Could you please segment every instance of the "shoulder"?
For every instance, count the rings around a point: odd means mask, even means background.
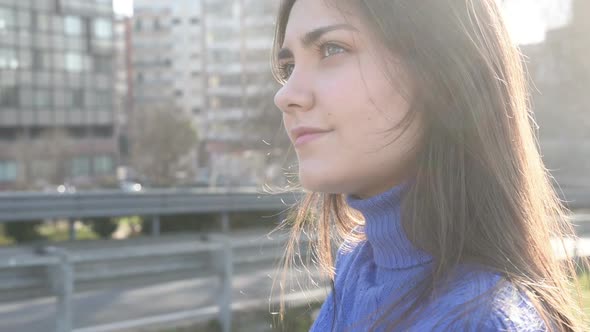
[[[546,331],[547,329],[544,321],[526,294],[507,281],[503,281],[494,293],[492,300],[490,313],[485,322],[486,331],[504,331],[529,332]]]
[[[497,273],[483,269],[466,266],[459,267],[454,279],[451,283],[446,294],[441,299],[448,308],[454,308],[449,316],[454,317],[445,321],[456,328],[460,326],[461,330],[478,331],[502,331],[521,332],[546,331],[545,323],[528,297],[514,285]]]

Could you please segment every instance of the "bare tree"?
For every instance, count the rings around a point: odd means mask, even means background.
[[[246,148],[263,151],[266,156],[266,169],[262,170],[266,173],[262,176],[271,184],[276,184],[280,185],[284,184],[285,179],[284,175],[295,161],[295,156],[291,148],[291,145],[282,122],[282,112],[274,105],[274,95],[280,87],[269,71],[255,76],[248,81],[248,85],[258,88],[255,94],[247,94],[245,104],[248,111],[248,116],[245,121],[241,124],[241,129],[244,133],[243,137],[249,137],[250,139],[246,141]]]
[[[39,186],[50,184],[60,184],[67,181],[68,173],[68,163],[74,142],[67,134],[64,130],[55,129],[45,132],[36,138],[23,137],[18,140],[15,145],[16,158],[23,167],[22,175],[19,179],[18,187],[21,189],[43,189]]]
[[[146,177],[153,185],[164,186],[175,185],[178,172],[191,173],[192,169],[190,163],[186,160],[188,155],[198,142],[197,133],[193,126],[188,118],[172,110],[153,109],[155,110],[137,110],[132,120],[134,129],[131,135],[131,166],[140,174]]]

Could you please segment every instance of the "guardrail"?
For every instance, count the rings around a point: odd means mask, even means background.
[[[166,238],[144,239],[145,243],[133,242],[111,242],[111,248],[97,247],[85,242],[83,249],[67,242],[58,246],[33,249],[1,249],[0,254],[0,300],[30,299],[55,295],[58,299],[57,332],[72,332],[72,296],[75,291],[110,288],[116,285],[123,287],[155,284],[168,281],[214,275],[219,277],[220,285],[218,291],[220,319],[225,331],[229,331],[231,324],[231,277],[235,269],[243,269],[256,266],[257,262],[267,265],[282,254],[282,242],[276,242],[277,248],[264,255],[247,253],[248,247],[229,240],[229,212],[240,211],[273,210],[283,211],[301,196],[293,193],[270,195],[259,193],[253,190],[234,190],[230,191],[220,190],[161,190],[132,193],[113,191],[85,192],[70,194],[24,193],[0,193],[0,221],[22,221],[36,219],[107,217],[138,215],[153,217],[154,231],[158,234],[159,216],[189,213],[217,213],[221,215],[222,234],[166,242]],[[590,195],[585,191],[564,191],[571,208],[590,208]],[[586,224],[577,228],[579,232],[586,233]],[[576,256],[579,252],[577,242],[574,251]]]
[[[271,194],[257,192],[255,188],[232,188],[231,190],[191,189],[161,189],[135,193],[116,191],[103,191],[68,193],[61,194],[57,193],[9,192],[0,193],[0,222],[68,218],[112,217],[139,215],[144,216],[157,216],[177,214],[252,211],[259,210],[281,210],[294,203],[301,197],[302,193],[293,193]],[[562,188],[562,198],[571,210],[590,208],[590,188]]]
[[[271,239],[258,234],[241,239],[233,239],[220,233],[212,234],[161,237],[157,239],[146,238],[123,241],[99,241],[83,246],[78,243],[66,243],[62,245],[36,248],[14,248],[0,254],[0,302],[34,299],[55,296],[57,300],[56,332],[73,332],[72,323],[75,311],[72,306],[74,292],[118,288],[132,288],[160,284],[166,282],[200,278],[219,277],[219,288],[212,290],[218,299],[219,319],[225,331],[230,331],[232,311],[231,304],[232,276],[236,273],[245,273],[261,268],[269,268],[282,256],[284,241],[280,239]]]
[[[134,216],[134,215],[151,216],[173,215],[177,214],[254,211],[269,210],[283,210],[290,204],[295,203],[300,194],[294,193],[270,194],[258,192],[253,188],[234,188],[230,190],[210,190],[188,189],[152,190],[134,193],[118,191],[105,191],[66,193],[62,194],[56,193],[15,192],[7,193],[0,193],[0,222],[51,219]]]
[[[20,221],[65,219],[69,220],[69,240],[76,240],[74,221],[80,218],[140,216],[151,220],[152,226],[152,235],[158,236],[160,232],[160,217],[166,215],[212,213],[219,214],[223,228],[230,212],[263,211],[284,211],[295,203],[301,197],[302,193],[294,193],[270,194],[257,192],[255,188],[232,188],[231,190],[221,189],[216,190],[206,189],[160,189],[134,193],[118,191],[96,191],[73,193],[42,193],[38,192],[6,193],[0,193],[0,223],[10,221]],[[284,218],[280,214],[279,221]]]

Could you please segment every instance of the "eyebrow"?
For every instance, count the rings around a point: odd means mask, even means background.
[[[301,42],[304,48],[308,48],[318,40],[325,34],[332,31],[336,30],[340,30],[359,31],[355,27],[349,24],[338,24],[317,28],[312,30],[308,32],[301,38]],[[281,48],[277,55],[277,59],[280,60],[294,57],[292,53],[288,48]]]

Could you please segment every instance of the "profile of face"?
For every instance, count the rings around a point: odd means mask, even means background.
[[[314,192],[350,194],[365,198],[381,193],[405,180],[413,172],[417,146],[421,136],[421,122],[416,115],[406,128],[398,126],[410,110],[410,100],[414,90],[410,79],[391,82],[391,65],[399,66],[399,61],[376,40],[359,17],[329,5],[328,1],[306,0],[297,0],[290,13],[283,41],[276,59],[285,83],[275,96],[275,103],[282,112],[284,125],[298,157],[300,183],[304,188]]]

